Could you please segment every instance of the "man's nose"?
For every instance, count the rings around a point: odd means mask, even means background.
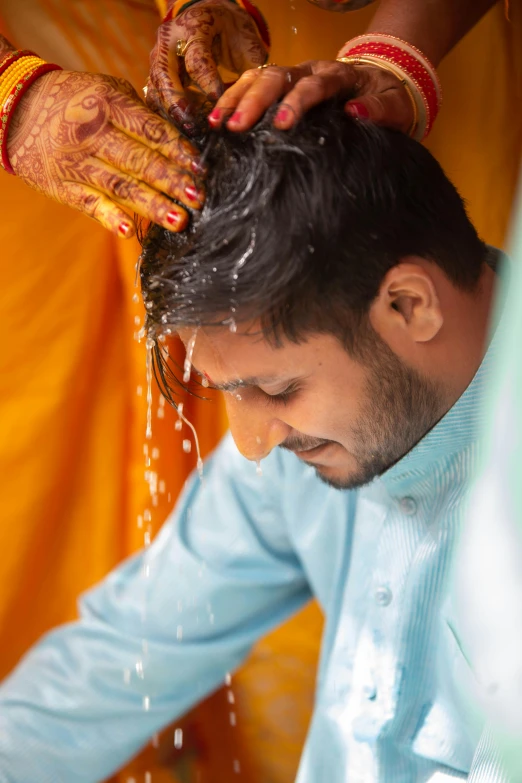
[[[255,461],[262,459],[268,455],[270,451],[284,441],[290,433],[292,428],[273,415],[265,405],[257,403],[252,403],[245,400],[237,399],[232,395],[226,394],[225,399],[231,433],[238,448],[242,455],[248,459]]]

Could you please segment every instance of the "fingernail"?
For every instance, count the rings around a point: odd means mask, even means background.
[[[236,124],[240,122],[242,116],[242,112],[234,112],[233,114],[228,121],[228,123]]]
[[[167,213],[166,218],[167,222],[174,227],[178,227],[183,221],[185,217],[183,213],[173,210],[172,210]]]
[[[214,125],[216,125],[221,119],[222,114],[222,110],[218,108],[214,108],[210,113],[208,116],[208,120],[209,124]]]
[[[358,102],[349,102],[346,107],[346,111],[352,116],[358,119],[368,119],[370,116],[369,112],[365,104]]]
[[[283,108],[284,109],[279,109],[275,117],[275,122],[283,122],[288,118],[288,114],[289,114],[288,110]]]
[[[207,173],[207,166],[199,160],[196,159],[191,162],[191,168],[194,173],[202,177],[204,177]]]
[[[121,235],[125,237],[129,236],[132,230],[132,227],[130,223],[123,221],[118,225],[118,230]]]
[[[187,185],[185,188],[185,193],[190,200],[200,202],[203,200],[204,196],[203,192],[194,185]]]

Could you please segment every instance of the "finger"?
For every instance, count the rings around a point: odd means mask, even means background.
[[[302,66],[295,68],[287,68],[272,66],[265,69],[259,70],[259,77],[252,82],[250,87],[243,95],[239,101],[232,116],[227,123],[227,127],[232,130],[241,132],[249,128],[258,121],[268,108],[278,99],[288,93],[294,83],[305,72]]]
[[[220,128],[224,121],[231,116],[242,98],[261,74],[260,69],[251,69],[244,72],[239,79],[227,88],[208,117],[209,122],[213,128]]]
[[[138,141],[153,150],[157,151],[179,167],[200,174],[201,170],[200,153],[188,140],[180,135],[179,131],[168,122],[155,114],[140,101],[121,97],[117,105],[114,100],[111,104],[111,112],[110,119],[113,126],[129,137]]]
[[[214,59],[212,48],[212,38],[207,38],[199,37],[193,40],[189,45],[185,53],[184,62],[186,71],[191,80],[207,95],[213,100],[217,100],[223,93],[223,83],[219,74],[217,65]]]
[[[340,64],[332,63],[327,65],[319,71],[299,79],[293,88],[289,91],[274,120],[274,125],[280,129],[288,129],[298,122],[308,110],[335,95],[344,93],[347,97],[355,86],[357,78],[354,70]]]
[[[77,209],[98,222],[105,228],[122,238],[129,238],[135,235],[135,227],[133,221],[128,214],[104,194],[89,186],[74,182],[66,182],[63,186],[62,202]]]
[[[105,194],[113,201],[146,218],[173,231],[181,231],[186,227],[188,220],[188,215],[185,210],[149,186],[107,164],[93,158],[89,158],[75,169],[69,171],[69,176],[73,177],[79,182]]]
[[[379,125],[391,128],[407,133],[412,127],[414,119],[413,105],[404,87],[399,86],[381,93],[359,96],[352,101],[347,102],[345,108],[346,112],[357,119],[368,119]]]
[[[101,146],[96,153],[96,158],[110,165],[121,172],[131,175],[134,179],[146,183],[158,192],[162,192],[194,209],[199,209],[204,202],[204,193],[202,188],[196,185],[192,176],[180,169],[175,167],[161,154],[131,139],[114,128],[111,133],[107,134]]]
[[[172,28],[174,22],[170,21],[162,24],[158,30],[156,43],[151,54],[150,80],[158,93],[160,102],[169,117],[175,122],[177,126],[189,133],[193,124],[191,108],[184,91],[179,72],[179,62],[176,56],[170,57]],[[177,42],[174,38],[174,48]]]

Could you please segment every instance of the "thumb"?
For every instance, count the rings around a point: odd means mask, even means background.
[[[379,125],[408,133],[414,121],[413,105],[404,87],[398,86],[397,88],[389,89],[384,92],[359,96],[355,99],[348,101],[345,105],[345,110],[347,114],[357,119],[367,119]]]

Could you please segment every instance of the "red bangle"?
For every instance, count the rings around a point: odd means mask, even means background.
[[[4,57],[0,63],[0,76],[15,62],[19,59],[23,57],[29,56],[33,57],[38,56],[33,52],[29,50],[16,50],[11,52],[10,52]]]
[[[21,98],[29,87],[41,76],[50,71],[57,70],[62,70],[61,66],[50,63],[44,63],[21,78],[19,82],[15,85],[1,108],[0,125],[0,164],[6,172],[15,175],[10,163],[7,151],[7,141],[9,128],[15,109]]]
[[[439,103],[436,88],[432,78],[427,70],[418,59],[398,47],[390,44],[374,43],[361,43],[360,45],[350,48],[346,54],[350,56],[354,56],[367,54],[393,63],[408,74],[426,100],[428,113],[425,135],[429,133],[439,109]]]
[[[395,70],[398,78],[403,78],[410,89],[418,110],[419,123],[415,137],[420,140],[430,132],[441,105],[442,99],[442,91],[436,70],[427,57],[416,47],[408,42],[391,35],[379,33],[369,33],[357,37],[347,42],[341,51],[340,57],[357,58],[373,60],[377,67],[379,61],[386,63]]]

